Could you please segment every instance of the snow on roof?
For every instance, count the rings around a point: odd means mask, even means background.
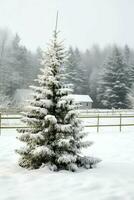
[[[71,97],[75,102],[93,102],[93,101],[89,95],[79,95],[75,94],[71,94],[67,96]]]

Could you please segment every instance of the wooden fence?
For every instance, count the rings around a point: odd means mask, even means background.
[[[134,115],[121,115],[123,114],[115,115],[102,115],[99,114],[97,115],[92,116],[88,115],[90,116],[86,115],[80,116],[81,119],[94,119],[95,117],[96,121],[96,124],[92,125],[92,124],[87,125],[84,127],[93,127],[91,128],[95,127],[98,133],[101,126],[102,127],[119,127],[119,131],[121,132],[122,131],[122,127],[125,127],[134,126]],[[100,120],[103,119],[114,119],[112,118],[119,119],[118,122],[119,120],[118,124],[101,124]],[[122,122],[124,118],[126,118],[133,119],[133,123],[124,123]]]
[[[96,115],[92,115],[84,114],[85,115],[80,115],[79,118],[83,120],[86,119],[96,119],[95,122],[95,124],[88,124],[84,126],[87,127],[96,128],[96,131],[99,132],[100,128],[103,127],[119,127],[119,131],[121,132],[122,131],[122,127],[125,127],[134,126],[134,115],[125,115],[121,114],[117,115],[104,115],[100,114]],[[19,120],[22,118],[19,116],[5,116],[0,113],[0,135],[1,133],[1,129],[11,129],[24,128],[24,127],[25,126],[18,126],[12,125],[6,126],[8,125],[3,125],[3,120]],[[108,118],[110,119],[114,118],[119,119],[118,122],[118,124],[103,124],[100,122],[102,118],[103,119],[109,119]],[[123,123],[123,118],[126,118],[133,119],[133,123]],[[29,127],[25,127],[26,128],[27,128]]]

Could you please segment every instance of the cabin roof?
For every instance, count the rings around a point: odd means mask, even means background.
[[[91,102],[89,103],[93,102],[93,101],[89,95],[79,95],[75,94],[71,94],[67,96],[71,97],[75,102],[79,103],[80,102]]]

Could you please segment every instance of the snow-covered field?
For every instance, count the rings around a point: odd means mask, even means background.
[[[86,129],[89,131],[88,140],[94,141],[94,145],[83,151],[83,153],[91,156],[95,156],[101,158],[102,162],[95,168],[90,170],[86,170],[82,169],[75,173],[66,171],[54,172],[49,171],[46,167],[39,170],[32,170],[32,171],[21,168],[17,165],[18,155],[15,154],[14,151],[20,145],[16,138],[17,133],[13,130],[2,130],[2,134],[0,137],[0,200],[70,200],[133,200],[134,198],[134,127],[129,128],[131,129],[126,129],[121,133],[109,127],[108,129],[99,133],[91,133],[90,129]]]

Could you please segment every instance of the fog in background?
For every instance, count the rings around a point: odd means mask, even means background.
[[[134,0],[11,0],[0,0],[0,107],[15,107],[19,98],[30,91],[27,90],[37,77],[40,72],[41,67],[40,62],[42,53],[42,49],[45,49],[55,27],[57,9],[59,12],[58,29],[59,29],[67,50],[69,50],[70,56],[65,67],[67,71],[64,73],[68,75],[67,83],[72,83],[74,87],[74,93],[79,94],[85,94],[90,95],[93,100],[93,106],[101,108],[104,106],[98,104],[104,100],[104,87],[103,85],[105,77],[101,77],[100,74],[108,69],[110,63],[121,60],[122,65],[120,67],[120,62],[116,62],[116,66],[127,78],[126,82],[120,83],[128,87],[126,83],[131,82],[130,83],[125,96],[129,94],[133,106],[134,102],[134,85],[131,84],[134,82],[134,30],[133,22],[134,14]],[[101,84],[103,89],[101,94],[98,93],[98,89]],[[125,108],[131,107],[127,101]],[[106,60],[112,55],[112,52],[115,52],[109,61]],[[116,43],[116,51],[112,50]],[[106,77],[109,86],[112,82],[109,84],[109,78]],[[118,72],[116,78],[118,79],[119,75]],[[121,69],[124,68],[124,73]],[[97,98],[100,96],[102,99]],[[123,81],[126,79],[122,78]]]
[[[56,11],[59,10],[59,28],[62,32],[63,37],[67,45],[77,46],[83,50],[90,47],[94,44],[99,44],[102,48],[107,44],[111,44],[116,43],[122,46],[127,43],[130,47],[134,47],[134,28],[133,24],[134,14],[134,0],[0,0],[0,27],[7,27],[15,33],[17,32],[20,36],[22,40],[22,43],[32,50],[34,50],[39,46],[44,47],[48,41],[52,32],[54,28],[55,22]]]

